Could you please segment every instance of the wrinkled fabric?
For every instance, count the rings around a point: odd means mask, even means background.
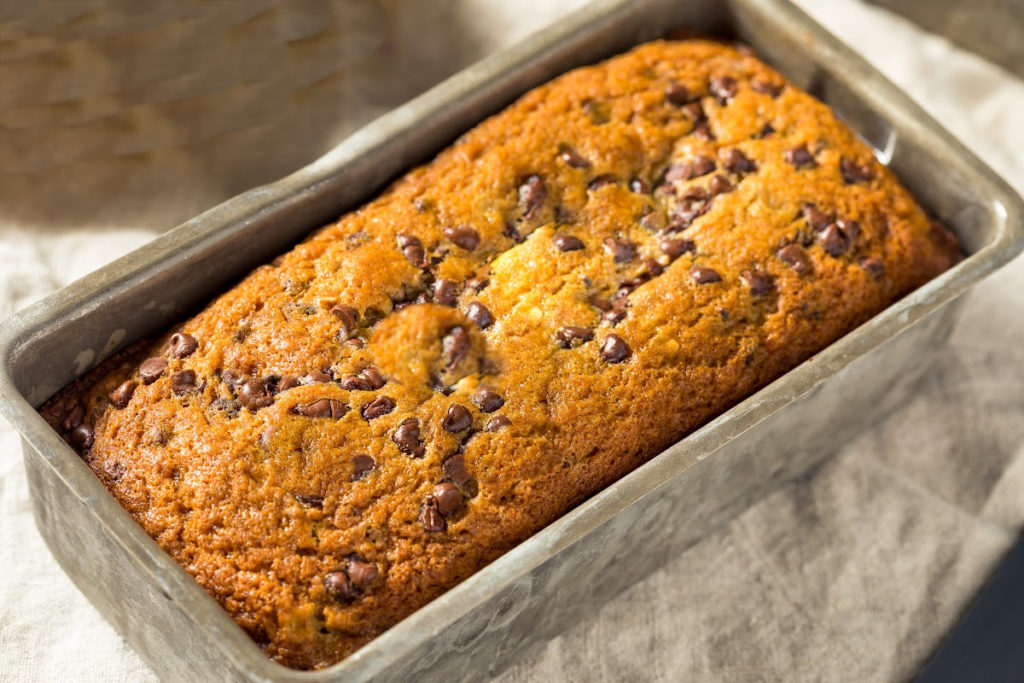
[[[356,128],[490,51],[509,45],[583,2],[461,0],[427,3],[386,0],[280,4],[271,0],[224,3],[165,2],[146,12],[109,0],[110,12],[95,12],[84,3],[33,3],[17,0],[0,7],[0,317],[5,317],[217,202],[254,185],[275,179],[320,155]],[[972,291],[941,361],[919,385],[914,398],[802,479],[787,485],[504,673],[504,683],[567,680],[898,680],[913,675],[930,656],[1024,527],[1024,384],[1017,369],[1024,366],[1024,261],[1017,261]],[[152,681],[154,675],[59,570],[34,527],[16,433],[0,420],[0,680]],[[819,21],[858,50],[1012,183],[1024,190],[1024,131],[1012,124],[1024,106],[1024,81],[891,15],[852,0],[800,1]]]

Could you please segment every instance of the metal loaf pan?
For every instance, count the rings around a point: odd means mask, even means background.
[[[956,319],[954,298],[1011,258],[1024,246],[1024,209],[1017,195],[871,67],[784,0],[614,0],[597,2],[518,46],[485,59],[360,131],[321,159],[285,179],[234,198],[11,318],[0,329],[0,407],[21,434],[37,525],[60,564],[95,605],[163,678],[178,680],[235,679],[298,681],[477,679],[503,669],[530,646],[545,641],[687,547],[771,489],[805,471],[902,400],[935,355]],[[436,152],[452,139],[529,88],[575,66],[607,57],[680,26],[741,38],[798,85],[827,102],[873,146],[931,212],[960,235],[970,257],[611,486],[335,666],[316,672],[296,672],[270,661],[218,605],[135,524],[76,455],[33,410],[55,391],[128,342],[168,327],[255,266],[272,258],[316,227],[369,198],[385,181]],[[628,557],[630,572],[609,570]]]

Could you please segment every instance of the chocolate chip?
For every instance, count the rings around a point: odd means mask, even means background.
[[[355,559],[349,560],[346,572],[352,584],[356,589],[363,590],[370,586],[377,577],[379,572],[376,564]]]
[[[675,259],[686,253],[695,251],[695,245],[693,241],[688,239],[675,239],[667,238],[661,240],[659,244],[662,251],[671,258]]]
[[[758,139],[763,139],[768,137],[776,132],[774,128],[771,123],[765,123],[763,127],[760,130],[754,137]]]
[[[187,393],[193,391],[197,388],[196,383],[197,379],[195,371],[189,370],[182,370],[171,375],[169,382],[173,393],[178,395]]]
[[[515,224],[511,221],[506,221],[505,228],[503,231],[503,235],[516,243],[520,243],[525,239],[519,232]]]
[[[860,231],[860,225],[857,221],[839,216],[836,221],[836,225],[842,232],[849,243],[851,244],[858,238]]]
[[[593,339],[594,335],[593,330],[583,327],[567,326],[559,329],[556,333],[556,339],[558,344],[561,348],[568,349],[577,347],[584,343]]]
[[[339,419],[349,412],[349,407],[339,400],[323,398],[315,401],[307,405],[298,405],[293,408],[294,412],[305,417],[318,418],[326,418]]]
[[[698,101],[692,101],[681,107],[681,111],[687,115],[696,123],[700,123],[706,121],[706,115],[700,102]]]
[[[774,287],[771,277],[759,270],[750,270],[746,269],[740,272],[740,280],[749,288],[752,295],[759,296],[766,294],[772,291]]]
[[[777,252],[777,256],[799,274],[803,274],[809,270],[810,266],[809,260],[801,247],[795,244],[790,244],[783,247]]]
[[[680,182],[705,175],[715,170],[716,166],[715,162],[709,157],[701,155],[688,162],[679,162],[670,165],[666,171],[664,177],[665,181],[671,183]]]
[[[415,245],[411,245],[402,249],[403,254],[411,264],[419,268],[425,268],[429,265],[425,250],[422,246]]]
[[[599,100],[587,100],[583,105],[583,110],[593,124],[600,125],[609,122],[611,115],[610,107],[605,101]]]
[[[397,237],[398,244],[403,254],[412,265],[421,268],[425,268],[428,264],[426,253],[421,242],[417,237],[405,234],[399,234]]]
[[[342,304],[336,304],[328,311],[333,315],[338,318],[341,323],[341,329],[338,335],[342,340],[348,339],[354,335],[356,331],[356,326],[360,316],[357,310],[353,307]]]
[[[294,375],[284,375],[278,382],[275,388],[276,393],[283,392],[300,385],[299,378]]]
[[[407,234],[396,234],[396,240],[398,245],[401,250],[408,246],[422,246],[421,240],[415,236]]]
[[[570,167],[577,168],[586,168],[590,166],[590,162],[572,148],[566,145],[561,145],[559,152],[559,158]]]
[[[235,386],[245,382],[246,380],[245,376],[235,370],[227,369],[220,372],[220,378],[223,383],[229,386]]]
[[[604,240],[604,245],[606,250],[613,258],[614,262],[619,263],[628,262],[634,258],[636,251],[635,246],[631,241],[609,237]]]
[[[439,279],[434,282],[432,287],[434,300],[441,305],[450,306],[454,306],[456,302],[458,294],[458,286],[454,281],[446,279]]]
[[[324,501],[323,497],[314,495],[301,494],[292,492],[292,497],[302,504],[308,507],[322,508]]]
[[[503,415],[498,415],[491,418],[484,426],[484,431],[489,432],[495,432],[511,425],[511,420],[507,417]]]
[[[198,349],[198,341],[192,336],[185,333],[176,333],[171,337],[170,344],[170,354],[172,358],[182,359],[191,355]]]
[[[526,219],[531,219],[543,205],[547,196],[547,191],[546,186],[542,178],[537,175],[529,175],[520,186],[518,192],[519,202],[523,209],[523,217]]]
[[[601,315],[602,320],[614,325],[626,317],[627,312],[628,300],[626,296],[629,290],[621,290],[613,302],[609,302],[609,306]]]
[[[677,106],[681,106],[686,104],[693,99],[688,89],[684,85],[672,80],[666,88],[665,93],[666,100],[672,104]]]
[[[680,195],[680,199],[692,207],[705,202],[710,198],[708,191],[701,187],[695,185],[688,188]]]
[[[708,188],[711,195],[715,196],[733,191],[734,185],[728,177],[717,173],[709,182]]]
[[[669,217],[669,223],[666,227],[666,232],[671,233],[680,232],[688,228],[696,218],[702,215],[708,211],[710,207],[710,202],[703,203],[685,204],[674,209]]]
[[[587,185],[587,189],[590,193],[603,187],[616,184],[618,180],[614,175],[608,174],[604,174],[598,176],[590,181]]]
[[[736,95],[737,91],[737,84],[734,78],[727,76],[718,77],[712,78],[709,85],[709,90],[716,98],[720,104],[724,105]]]
[[[666,169],[664,175],[664,182],[669,183],[683,182],[691,177],[692,172],[691,165],[685,162],[678,162],[669,165]],[[666,188],[670,191],[675,191],[670,188]]]
[[[701,285],[718,282],[722,280],[721,275],[713,269],[705,266],[694,265],[690,269],[689,273],[694,282]]]
[[[485,276],[480,276],[467,280],[465,283],[466,288],[475,292],[479,292],[489,284],[489,279]]]
[[[627,314],[626,308],[615,308],[605,312],[601,315],[601,319],[607,322],[613,326],[625,318]]]
[[[456,245],[468,251],[472,251],[476,249],[480,242],[480,237],[478,232],[469,226],[445,226],[442,231],[445,237]]]
[[[442,420],[442,428],[446,431],[453,433],[458,433],[469,429],[472,425],[472,417],[470,411],[462,405],[456,404],[452,404],[449,408],[445,416]]]
[[[595,294],[589,298],[589,303],[603,311],[607,311],[611,310],[613,306],[612,302],[608,299]]]
[[[370,384],[372,389],[380,389],[386,384],[386,380],[380,371],[375,366],[368,366],[359,372],[359,376]]]
[[[471,341],[469,335],[464,328],[460,326],[456,326],[451,329],[442,341],[442,350],[444,355],[447,359],[447,368],[455,368],[467,355],[471,346]]]
[[[875,280],[879,280],[884,274],[884,264],[880,259],[872,257],[864,257],[859,261],[859,265],[872,276]]]
[[[329,309],[330,313],[341,320],[347,327],[354,328],[360,317],[358,310],[351,306],[343,304],[336,304]]]
[[[137,382],[131,380],[127,380],[119,385],[119,386],[109,393],[108,397],[112,405],[118,409],[123,409],[128,405],[137,386]]]
[[[839,218],[834,222],[827,225],[825,229],[817,235],[823,249],[831,256],[838,257],[845,253],[852,245],[860,231],[859,223],[850,219]]]
[[[71,408],[63,418],[61,426],[66,431],[70,431],[81,424],[85,414],[85,409],[82,405],[78,404]]]
[[[237,393],[239,402],[245,407],[254,411],[272,404],[273,400],[263,382],[256,380],[251,380],[239,386]]]
[[[442,516],[446,517],[453,513],[462,505],[463,499],[463,495],[456,485],[446,482],[435,485],[433,496],[437,510]]]
[[[664,226],[664,221],[661,213],[653,210],[639,218],[639,225],[650,232],[659,232]]]
[[[491,326],[494,321],[493,317],[488,308],[478,301],[473,301],[467,307],[466,312],[466,316],[480,328],[485,329]]]
[[[442,532],[446,530],[447,526],[445,520],[438,510],[436,502],[433,498],[429,498],[424,505],[420,512],[419,519],[425,531],[430,532]]]
[[[566,252],[584,249],[585,245],[580,239],[574,236],[562,233],[557,233],[553,236],[552,240],[556,248],[563,252]]]
[[[817,232],[822,230],[828,226],[831,222],[831,218],[827,215],[820,211],[812,204],[805,204],[802,210],[803,216],[811,229]]]
[[[725,168],[732,173],[737,174],[743,174],[755,172],[758,166],[751,160],[739,149],[733,148],[726,153],[724,164]]]
[[[471,479],[465,467],[464,457],[460,454],[456,454],[445,460],[442,464],[442,468],[444,475],[460,487],[464,487],[470,483]]]
[[[843,254],[849,246],[839,228],[833,223],[827,226],[818,236],[824,251],[835,258]]]
[[[648,194],[650,191],[650,187],[644,180],[635,178],[629,182],[629,187],[632,192],[639,194]]]
[[[620,286],[620,291],[624,291],[627,293],[632,292],[633,290],[651,279],[652,273],[648,272],[644,272],[635,277],[624,280]]]
[[[348,391],[368,391],[372,389],[369,383],[364,379],[354,375],[343,378],[340,383],[341,388]]]
[[[840,169],[843,180],[847,184],[851,184],[870,181],[873,177],[873,173],[869,164],[860,165],[848,158],[844,157],[840,161]]]
[[[398,447],[401,452],[415,458],[422,458],[426,452],[420,436],[419,419],[412,417],[402,421],[399,426],[392,435],[392,440]]]
[[[359,454],[354,457],[352,462],[353,466],[353,471],[350,477],[350,481],[357,481],[362,479],[375,467],[375,461],[371,456],[364,454]]]
[[[150,357],[143,361],[139,367],[139,373],[144,383],[148,385],[154,382],[164,374],[168,366],[168,361],[162,357]]]
[[[484,413],[491,413],[501,408],[505,402],[501,396],[486,387],[479,387],[472,396],[473,403]]]
[[[88,449],[93,445],[95,436],[94,428],[90,424],[82,423],[72,429],[69,437],[71,445],[76,449],[80,451],[84,451]]]
[[[363,406],[361,411],[363,418],[369,421],[388,414],[394,410],[396,406],[394,400],[386,396],[381,396]]]
[[[693,130],[694,135],[704,140],[709,141],[715,140],[715,137],[707,121],[705,119],[697,122]]]
[[[325,372],[317,370],[313,370],[299,379],[300,384],[305,385],[323,383],[327,383],[333,381],[333,377],[329,374]]]
[[[343,602],[349,602],[355,599],[356,593],[354,586],[346,573],[342,571],[336,571],[328,573],[324,576],[323,581],[324,587],[335,600]]]
[[[704,176],[712,172],[716,169],[716,164],[712,158],[705,156],[698,156],[690,163],[691,172],[690,177],[693,178]]]
[[[816,166],[816,161],[814,157],[805,146],[802,146],[787,150],[784,154],[785,161],[798,169],[807,168],[811,168]]]
[[[762,94],[768,95],[773,98],[777,97],[781,93],[783,86],[780,84],[760,79],[755,79],[751,81],[751,88],[755,91]]]
[[[626,359],[631,353],[630,349],[624,340],[617,335],[612,333],[607,335],[602,343],[600,354],[603,359],[609,363],[619,363]]]
[[[344,341],[343,346],[359,349],[363,347],[364,343],[361,339],[357,338],[352,338]]]

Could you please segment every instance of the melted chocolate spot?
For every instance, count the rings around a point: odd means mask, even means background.
[[[158,379],[165,373],[168,366],[168,361],[162,357],[149,357],[140,364],[139,369],[140,375],[144,383],[148,385],[154,382]]]
[[[470,411],[462,405],[456,404],[452,404],[449,408],[445,416],[442,420],[442,428],[446,431],[453,433],[458,433],[469,429],[472,425],[472,417]]]
[[[119,386],[109,393],[108,397],[112,405],[118,409],[123,409],[128,405],[138,384],[132,380],[127,380],[119,385]]]
[[[603,359],[609,363],[618,363],[623,361],[630,355],[631,351],[625,341],[617,335],[612,333],[605,337],[601,347],[600,354]]]
[[[394,400],[386,396],[381,396],[362,406],[361,413],[364,419],[368,421],[375,419],[388,414],[394,410],[396,406]]]
[[[173,358],[182,359],[192,355],[198,349],[198,341],[191,335],[184,333],[176,333],[171,337],[170,344],[170,354]]]

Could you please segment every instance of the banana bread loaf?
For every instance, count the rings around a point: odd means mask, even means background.
[[[525,95],[382,194],[250,275],[167,335],[121,354],[50,400],[42,410],[138,523],[205,588],[274,659],[296,668],[319,668],[334,663],[604,487],[956,262],[961,252],[954,237],[930,219],[863,143],[824,106],[743,50],[707,41],[653,42],[597,65],[575,70]]]

